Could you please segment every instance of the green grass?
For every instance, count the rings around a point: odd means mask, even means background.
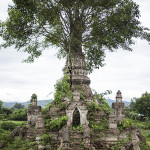
[[[128,118],[128,120],[132,121],[133,125],[138,127],[140,130],[142,135],[146,138],[146,143],[147,141],[148,146],[150,146],[150,119],[149,121],[145,121],[133,120]]]
[[[136,126],[141,129],[148,130],[150,129],[150,119],[149,121],[145,121],[133,120],[129,118],[127,119],[132,122],[134,126]]]
[[[28,123],[26,122],[28,121],[18,121],[6,120],[5,121],[1,120],[0,121],[0,125],[4,122],[12,122],[18,125],[18,126],[24,124]]]
[[[140,129],[141,133],[146,139],[147,144],[150,146],[150,130],[148,130]]]
[[[0,142],[9,142],[10,138],[9,136],[12,131],[11,130],[7,130],[2,128],[1,125],[3,123],[11,122],[16,124],[16,127],[22,125],[22,124],[26,124],[28,122],[24,121],[19,121],[5,120],[6,121],[0,120]]]

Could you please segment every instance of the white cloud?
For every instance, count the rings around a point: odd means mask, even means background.
[[[1,63],[0,70],[0,99],[7,101],[17,100],[24,101],[29,100],[31,95],[35,92],[37,94],[39,99],[45,99],[52,98],[51,94],[48,98],[47,96],[49,93],[54,91],[54,85],[56,82],[56,80],[60,79],[63,75],[61,70],[64,66],[65,62],[64,60],[58,61],[58,60],[54,54],[55,50],[54,49],[48,50],[46,50],[43,54],[41,58],[35,60],[35,62],[31,64],[23,63],[21,63],[22,59],[27,57],[28,56],[24,54],[26,53],[20,53],[11,48],[1,51],[0,60],[0,65]],[[10,95],[6,94],[8,93],[12,94]]]
[[[62,69],[65,64],[65,60],[58,60],[55,55],[56,50],[49,48],[49,50],[44,51],[43,55],[32,64],[20,63],[23,59],[27,58],[27,54],[18,52],[11,47],[11,48],[4,49],[0,50],[0,98],[4,101],[25,101],[29,100],[32,94],[35,93],[38,95],[38,99],[46,99],[54,97],[52,94],[47,97],[49,93],[54,91],[54,85],[58,79],[62,78]],[[106,66],[95,71],[90,75],[91,81],[91,87],[99,92],[103,92],[106,90],[112,90],[113,93],[110,96],[110,98],[115,99],[116,92],[120,89],[122,92],[124,100],[129,100],[133,97],[138,97],[146,91],[150,91],[150,47],[146,41],[137,40],[136,44],[133,48],[133,52],[119,50],[113,53],[107,52],[106,55]],[[140,19],[144,26],[150,27],[150,22],[149,18],[150,10],[149,8],[150,4],[150,0],[135,0],[140,5],[141,15]],[[4,0],[0,7],[0,19],[4,21],[7,16],[6,11],[8,2],[11,3],[11,0]]]
[[[1,0],[0,7],[0,18],[3,22],[7,17],[8,16],[6,12],[7,12],[8,7],[8,3],[9,5],[12,4],[12,0]]]
[[[138,40],[138,44],[132,47],[134,48],[133,52],[124,51],[120,50],[119,49],[117,53],[107,53],[106,60],[106,65],[105,67],[95,71],[91,76],[92,83],[91,86],[101,92],[107,90],[113,90],[113,94],[109,96],[113,99],[115,98],[115,94],[119,88],[121,90],[123,94],[124,100],[129,100],[133,97],[137,97],[141,96],[142,93],[146,91],[150,91],[150,80],[149,75],[150,77],[150,55],[149,46],[146,42]],[[98,83],[100,84],[98,86],[97,82]]]

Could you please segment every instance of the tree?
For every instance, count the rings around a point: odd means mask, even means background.
[[[18,109],[14,110],[12,114],[9,115],[9,119],[12,120],[22,121],[26,121],[27,119],[27,109],[25,108],[21,109]]]
[[[3,111],[3,103],[0,99],[0,115]]]
[[[130,109],[143,116],[144,117],[149,117],[150,119],[150,93],[146,92],[139,98],[134,98],[134,102],[133,100],[130,107]]]
[[[40,56],[43,50],[51,45],[54,45],[60,48],[59,56],[66,56],[73,57],[81,55],[86,56],[87,66],[90,71],[94,68],[99,68],[99,66],[103,66],[103,63],[105,54],[105,50],[109,49],[111,52],[120,47],[126,50],[131,50],[130,46],[135,42],[131,38],[138,38],[145,39],[150,41],[150,34],[148,33],[149,29],[142,27],[140,21],[138,20],[140,16],[138,6],[133,0],[99,0],[55,0],[51,1],[45,0],[22,0],[24,1],[17,0],[13,0],[13,5],[9,6],[8,12],[9,18],[5,22],[1,22],[0,34],[5,42],[0,46],[7,47],[13,45],[19,50],[24,47],[24,51],[29,53],[30,55],[26,61],[34,61],[34,58]]]
[[[20,109],[24,108],[24,105],[20,104],[22,103],[17,103],[11,108],[14,109]]]
[[[16,49],[26,51],[31,55],[24,61],[29,62],[33,62],[35,58],[39,57],[44,49],[52,45],[59,48],[58,57],[67,57],[66,68],[70,76],[70,83],[72,91],[77,90],[81,90],[82,88],[85,95],[85,99],[92,99],[93,95],[89,86],[90,80],[87,76],[87,69],[90,71],[103,65],[106,50],[114,51],[119,48],[123,48],[125,50],[132,50],[130,46],[134,43],[133,38],[141,38],[150,41],[150,36],[149,29],[142,26],[139,20],[140,15],[139,12],[139,6],[132,0],[63,0],[13,0],[14,4],[9,6],[8,12],[9,16],[6,21],[0,23],[0,35],[5,42],[1,44],[1,47],[6,47],[14,45]],[[76,89],[76,88],[80,86],[80,88]]]
[[[13,111],[11,108],[3,108],[3,115],[4,113],[7,117],[14,112]]]

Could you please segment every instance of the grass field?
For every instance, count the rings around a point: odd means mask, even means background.
[[[2,121],[4,120],[0,120],[0,124],[4,122],[12,122],[18,124],[16,125],[26,124],[28,122],[26,121],[19,121],[7,120]]]
[[[16,121],[6,120],[4,121],[0,120],[0,142],[3,142],[8,140],[9,138],[9,136],[12,130],[18,126],[23,125],[21,124],[25,124],[28,122],[24,121]]]
[[[148,130],[140,129],[140,130],[142,134],[146,139],[148,145],[150,146],[150,130]]]

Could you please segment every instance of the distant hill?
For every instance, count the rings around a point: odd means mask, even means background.
[[[20,103],[18,102],[3,102],[3,107],[6,108],[12,108],[16,103]],[[37,105],[42,106],[44,108],[45,108],[45,104],[46,105],[53,100],[39,100],[37,103]],[[21,103],[21,104],[25,106],[26,109],[30,103],[30,101],[25,102]]]
[[[106,99],[107,103],[111,106],[112,106],[112,103],[115,102],[116,102],[116,100]],[[127,101],[123,101],[125,104],[125,106],[129,106],[130,104],[131,103]]]
[[[52,102],[52,100],[39,100],[37,103],[38,105],[43,107],[44,109],[46,104],[47,105],[49,102]],[[6,108],[12,108],[16,103],[20,103],[18,102],[3,102],[3,107]],[[114,101],[115,103],[115,100],[108,99],[106,100],[109,105],[111,106]],[[25,102],[21,103],[21,104],[25,106],[26,109],[30,103],[30,101]],[[125,105],[126,106],[130,105],[130,102],[124,101]]]

